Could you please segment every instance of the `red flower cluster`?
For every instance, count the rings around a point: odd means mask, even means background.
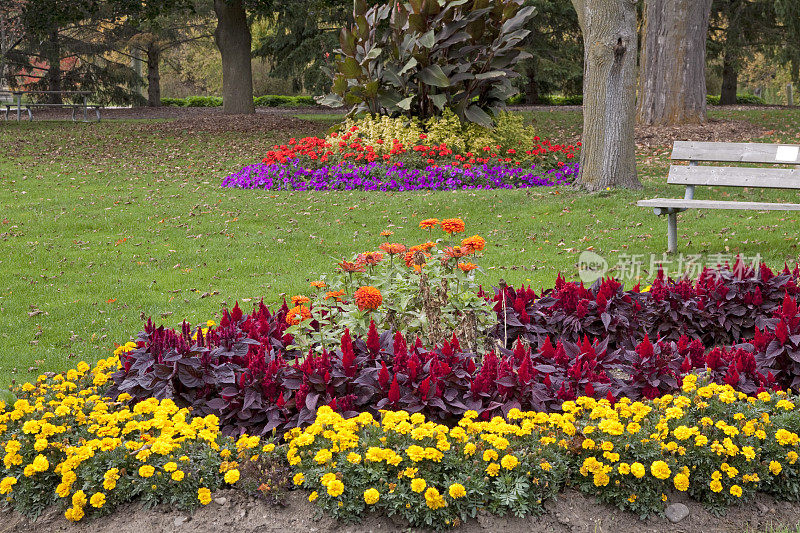
[[[537,144],[525,150],[519,150],[512,148],[504,149],[500,146],[485,146],[480,154],[476,154],[472,152],[456,153],[445,144],[432,145],[422,144],[407,147],[397,139],[392,140],[387,154],[384,148],[389,142],[379,138],[375,143],[377,147],[362,140],[354,130],[340,136],[332,135],[337,141],[332,142],[324,138],[306,137],[299,140],[291,139],[288,144],[274,145],[261,162],[267,164],[286,164],[291,160],[299,159],[305,166],[338,165],[348,162],[381,162],[394,165],[402,165],[404,161],[416,159],[432,166],[452,165],[468,168],[476,164],[495,164],[499,163],[515,166],[529,165],[549,158],[553,167],[561,166],[565,163],[561,159],[572,159],[580,148],[581,142],[575,145],[553,144],[546,140],[541,141],[536,137]],[[421,136],[421,140],[425,140],[427,136]]]

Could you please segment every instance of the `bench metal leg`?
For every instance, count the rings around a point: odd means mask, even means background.
[[[668,253],[677,253],[677,213],[668,213],[668,232],[667,236],[668,246]]]

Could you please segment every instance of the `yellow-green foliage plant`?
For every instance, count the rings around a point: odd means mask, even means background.
[[[372,146],[376,154],[388,154],[395,144],[395,138],[407,151],[418,145],[434,146],[445,145],[456,154],[464,154],[468,153],[482,154],[487,147],[504,154],[508,149],[523,150],[532,146],[535,141],[535,132],[532,127],[526,126],[522,115],[503,112],[498,115],[495,128],[489,128],[473,123],[463,124],[451,110],[445,109],[441,116],[432,117],[423,122],[415,118],[366,115],[356,119],[348,118],[325,139],[336,148],[342,140],[343,135],[350,134],[347,142],[351,143],[357,140],[363,144]]]

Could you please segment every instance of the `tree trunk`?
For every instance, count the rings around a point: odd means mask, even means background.
[[[250,114],[254,113],[252,73],[251,60],[251,34],[242,0],[214,0],[214,9],[217,16],[218,22],[215,32],[215,41],[222,55],[223,78],[223,114]]]
[[[48,63],[48,67],[46,75],[48,91],[61,91],[61,63],[59,33],[57,28],[50,32],[46,47],[46,55]],[[46,99],[48,103],[57,104],[63,103],[63,99],[61,94],[49,94]]]
[[[720,105],[735,105],[737,101],[738,75],[738,52],[734,50],[729,49],[725,52],[723,61],[722,84],[720,100]]]
[[[638,119],[641,125],[675,125],[704,122],[706,118],[707,96],[705,76],[706,42],[712,0],[646,0],[645,7],[644,40],[641,53]]]
[[[580,173],[577,184],[591,191],[601,190],[607,187],[642,188],[636,173],[635,144],[634,140],[637,48],[637,25],[636,0],[571,0],[577,12],[585,43],[584,68],[584,121],[580,167]]]
[[[529,64],[530,68],[527,69],[527,82],[525,85],[525,103],[529,105],[539,104],[541,96],[540,97],[539,85],[535,78],[536,72],[536,64],[534,59],[531,59]]]
[[[148,46],[147,53],[147,68],[148,90],[148,107],[160,107],[161,103],[160,80],[160,73],[159,68],[160,56],[161,50],[154,41]]]

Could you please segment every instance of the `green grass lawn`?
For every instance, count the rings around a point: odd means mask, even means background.
[[[126,342],[141,329],[143,315],[173,327],[185,319],[195,322],[216,317],[221,307],[235,302],[279,301],[282,295],[308,292],[308,282],[333,269],[334,259],[375,248],[381,242],[380,231],[394,230],[392,240],[414,244],[427,236],[416,226],[423,217],[463,217],[469,234],[483,235],[490,242],[481,261],[485,286],[503,279],[515,284],[531,282],[535,288],[550,286],[559,271],[576,280],[579,253],[591,249],[614,264],[619,256],[646,255],[642,278],[651,279],[650,254],[661,254],[666,246],[666,221],[635,205],[640,198],[682,195],[684,191],[664,185],[670,147],[640,150],[640,175],[645,186],[643,191],[613,191],[591,196],[569,188],[489,192],[386,193],[340,192],[279,193],[220,189],[223,176],[258,160],[271,145],[292,136],[320,133],[332,124],[329,116],[303,116],[314,121],[303,131],[276,131],[271,134],[161,133],[153,122],[104,122],[96,125],[64,122],[4,123],[0,124],[0,269],[0,387],[87,360],[108,356],[116,343]],[[798,257],[798,214],[721,211],[690,211],[679,216],[680,252],[708,257],[716,253],[760,255],[773,267]],[[714,111],[715,116],[755,121],[773,132],[759,141],[800,142],[800,111]],[[562,138],[580,132],[579,112],[538,112],[529,114],[543,137]],[[796,192],[702,190],[697,197],[799,202]]]

